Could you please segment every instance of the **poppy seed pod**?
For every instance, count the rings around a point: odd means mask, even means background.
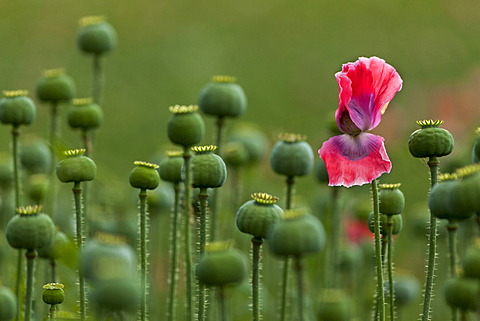
[[[454,139],[450,132],[442,128],[438,128],[444,122],[440,120],[435,121],[431,120],[421,120],[416,123],[421,126],[421,129],[416,130],[410,135],[408,143],[410,153],[415,157],[419,158],[434,157],[439,157],[448,155],[452,152],[454,145]]]
[[[267,238],[270,250],[276,255],[281,256],[301,256],[310,253],[314,253],[320,251],[325,246],[325,232],[322,223],[314,216],[310,214],[304,209],[292,209],[285,211],[283,219],[278,219],[272,226],[269,231]]]
[[[181,182],[182,178],[181,174],[184,161],[183,156],[183,152],[179,151],[171,151],[166,153],[168,157],[160,162],[159,174],[161,179],[175,184]]]
[[[388,217],[390,216],[392,221],[392,235],[396,235],[401,232],[401,231],[403,227],[403,220],[402,215],[399,214],[395,215],[391,215],[380,214],[380,234],[383,235],[387,235],[387,231]],[[375,233],[374,230],[374,214],[373,212],[369,214],[368,221],[368,226],[371,233]]]
[[[277,197],[264,193],[253,193],[251,196],[252,199],[241,205],[236,214],[236,223],[238,228],[241,232],[246,233],[258,238],[266,238],[269,230],[274,223],[283,215],[283,211],[279,206],[275,204],[278,200]]]
[[[466,252],[462,261],[463,270],[466,277],[480,279],[480,242],[478,238],[477,238],[472,246],[468,247]]]
[[[13,216],[7,224],[5,232],[7,240],[10,246],[17,249],[21,249],[34,250],[48,245],[52,242],[55,232],[54,223],[48,215],[41,212],[41,206],[29,206],[17,208],[17,215]]]
[[[457,202],[452,199],[453,191],[457,189],[460,183],[456,174],[441,174],[439,177],[439,183],[433,186],[429,194],[428,202],[428,206],[432,214],[439,219],[456,220],[463,220],[470,217],[475,213],[471,210],[467,210],[460,209],[454,204]]]
[[[29,125],[35,120],[36,114],[36,107],[33,101],[28,97],[28,91],[24,90],[16,90],[12,91],[4,91],[4,95],[5,97],[0,100],[0,122],[4,124],[10,124],[15,126],[24,125]]]
[[[148,190],[155,189],[159,185],[160,179],[158,171],[157,172],[158,165],[141,161],[135,161],[134,163],[136,166],[132,171],[129,178],[130,184],[132,187],[142,189],[150,189]]]
[[[34,137],[30,137],[24,140],[20,146],[19,154],[20,162],[25,169],[31,174],[50,174],[52,167],[52,155],[50,149],[48,145],[44,140]]]
[[[379,195],[379,203],[380,213],[388,215],[394,215],[402,213],[405,205],[405,200],[404,195],[399,188],[402,184],[380,184],[379,186],[380,190]]]
[[[466,213],[480,211],[480,205],[478,201],[480,197],[480,164],[473,164],[475,165],[470,165],[457,169],[456,173],[459,178],[458,182],[451,191],[450,198],[451,207],[454,211]]]
[[[192,159],[191,163],[192,177],[193,175],[192,184],[193,188],[214,188],[221,187],[225,182],[227,175],[226,166],[221,157],[212,152],[216,150],[217,146],[210,145],[206,146],[196,146],[191,149],[195,152],[195,156]]]
[[[40,258],[49,259],[58,259],[64,255],[67,251],[71,243],[67,235],[59,230],[56,230],[52,241],[49,245],[37,249],[37,253]]]
[[[265,152],[268,148],[268,139],[266,135],[257,126],[247,123],[242,123],[236,126],[233,130],[228,133],[227,138],[227,144],[232,143],[237,143],[242,144],[245,150],[247,159],[245,161],[246,164],[253,164],[258,162],[265,156]]]
[[[395,277],[394,285],[395,303],[398,307],[402,307],[406,305],[415,301],[419,297],[421,290],[418,280],[414,276],[404,275],[400,275]]]
[[[47,304],[52,305],[62,304],[65,298],[65,294],[63,289],[64,285],[60,283],[48,283],[43,286],[44,292],[43,290],[42,297],[43,301]]]
[[[17,301],[14,293],[8,288],[4,286],[0,285],[0,320],[12,320],[15,318],[17,310]]]
[[[98,311],[107,312],[112,312],[117,313],[121,311],[132,313],[137,309],[139,294],[139,289],[137,281],[132,276],[127,276],[120,279],[116,279],[97,282],[93,288],[92,288],[90,297],[92,304]]]
[[[316,312],[317,320],[322,321],[345,321],[350,320],[351,316],[351,306],[352,302],[342,289],[324,289],[319,298],[317,305]]]
[[[74,99],[72,104],[67,110],[67,121],[69,125],[72,129],[81,129],[86,130],[99,128],[103,122],[103,112],[99,105],[93,102],[91,98],[81,98],[79,99]]]
[[[471,279],[466,277],[456,277],[447,280],[444,284],[444,295],[446,303],[451,307],[459,308],[463,310],[476,311],[478,307],[478,302],[477,298],[479,291],[479,284]]]
[[[38,82],[36,88],[36,95],[41,101],[57,103],[58,102],[71,100],[75,95],[76,91],[76,87],[73,78],[66,74],[63,69],[51,69],[45,71],[43,76]]]
[[[241,86],[238,85],[235,78],[230,76],[214,76],[211,82],[206,85],[202,90],[199,96],[199,100],[198,104],[202,112],[206,114],[221,117],[237,117],[241,115],[245,112],[247,105],[247,101],[246,96]]]
[[[243,281],[247,273],[246,260],[243,254],[239,250],[232,248],[230,242],[214,242],[206,245],[205,253],[200,257],[197,265],[196,272],[197,279],[202,283],[209,286],[222,286],[234,283],[239,283]]]
[[[185,147],[185,148],[190,147],[200,142],[205,133],[205,125],[203,120],[198,112],[198,106],[194,105],[184,106],[176,105],[169,108],[171,115],[167,125],[167,133],[169,138],[172,143]]]
[[[117,43],[117,35],[115,29],[110,24],[106,22],[104,16],[88,16],[80,19],[80,28],[77,34],[77,44],[80,50],[85,53],[99,55],[109,52],[115,48]]]
[[[280,135],[279,140],[273,147],[270,157],[270,163],[273,170],[278,174],[290,177],[297,176],[305,176],[312,171],[314,163],[313,151],[309,144],[305,141],[305,137],[301,135],[284,133]]]
[[[88,157],[83,155],[85,153],[85,149],[77,149],[75,150],[68,150],[63,153],[67,157],[62,160],[57,164],[56,169],[56,175],[60,181],[66,183],[71,182],[75,182],[90,181],[94,179],[96,174],[96,165],[94,161]]]

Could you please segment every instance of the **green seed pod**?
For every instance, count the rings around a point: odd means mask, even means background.
[[[200,258],[196,270],[196,275],[199,282],[209,286],[222,286],[234,283],[239,283],[243,281],[247,273],[246,260],[243,254],[238,250],[230,247],[230,242],[212,242],[214,243],[207,244],[205,252]]]
[[[183,156],[183,152],[179,151],[171,151],[166,153],[168,157],[160,162],[159,174],[161,179],[175,184],[182,182],[182,177],[181,173],[184,162]]]
[[[0,99],[0,122],[4,124],[10,124],[14,126],[25,125],[29,125],[35,120],[36,116],[36,107],[34,103],[31,99],[27,97],[29,91],[23,90],[17,90],[13,91],[4,91],[5,98]]]
[[[7,321],[12,320],[15,318],[17,310],[17,303],[15,295],[10,289],[4,286],[0,285],[0,320],[5,320]]]
[[[94,103],[91,98],[82,98],[78,99],[74,99],[72,105],[68,108],[67,113],[67,119],[69,126],[73,129],[81,129],[86,130],[95,129],[101,126],[103,122],[103,112],[101,108],[98,104]]]
[[[36,204],[43,204],[47,196],[49,188],[49,182],[50,180],[48,176],[44,174],[36,174],[31,176],[30,176],[28,180],[28,184],[26,188],[26,193],[31,201]]]
[[[217,148],[217,146],[210,145],[206,146],[196,146],[191,149],[195,152],[195,156],[192,159],[191,163],[192,179],[192,186],[195,188],[217,188],[223,186],[227,176],[226,166],[221,157],[213,153]]]
[[[174,190],[170,184],[162,182],[160,182],[159,186],[150,193],[148,193],[147,200],[148,206],[148,210],[151,217],[162,214],[170,213],[174,205]],[[136,197],[138,198],[138,194]]]
[[[154,189],[158,186],[160,181],[160,177],[158,171],[157,172],[158,165],[141,161],[135,161],[134,163],[136,166],[132,171],[129,178],[130,184],[132,187],[140,189],[148,190]]]
[[[472,161],[473,163],[477,163],[480,162],[480,127],[478,127],[475,131],[475,135],[476,133],[477,137],[475,140],[474,145],[472,149]]]
[[[52,157],[50,149],[47,143],[42,139],[34,137],[27,137],[27,139],[21,144],[19,152],[20,162],[24,168],[28,171],[29,174],[49,174],[52,169]]]
[[[48,283],[43,286],[44,292],[43,290],[42,297],[43,301],[47,304],[52,305],[62,304],[65,298],[65,294],[63,289],[64,285],[60,283]]]
[[[246,96],[241,86],[238,85],[235,78],[230,76],[214,76],[211,82],[206,85],[201,91],[198,104],[202,112],[206,114],[221,117],[237,117],[241,115],[245,112],[247,105],[247,101]]]
[[[98,311],[110,312],[117,313],[123,311],[131,313],[135,312],[137,308],[139,295],[139,288],[136,280],[130,276],[123,278],[97,282],[91,291],[91,302]]]
[[[325,289],[320,295],[318,302],[317,301],[316,316],[318,321],[346,321],[350,320],[351,316],[351,308],[352,302],[348,297],[343,290],[337,289]]]
[[[125,239],[117,235],[101,232],[97,232],[94,238],[90,240],[86,243],[80,259],[80,269],[88,282],[94,283],[109,280],[113,280],[127,278],[136,273],[136,255],[131,247],[125,243]]]
[[[448,155],[452,152],[454,145],[454,138],[447,130],[438,127],[443,123],[443,121],[423,120],[416,123],[421,126],[421,128],[413,132],[410,137],[408,143],[410,153],[415,157],[419,158],[434,157],[439,157]]]
[[[243,143],[237,142],[227,142],[225,145],[222,156],[225,162],[228,166],[237,167],[243,166],[248,163],[249,155]]]
[[[278,219],[272,226],[269,231],[267,239],[270,249],[275,255],[282,256],[301,256],[306,254],[319,252],[325,246],[325,232],[322,224],[315,216],[308,214],[305,209],[293,209],[285,211],[283,219]]]
[[[268,148],[268,139],[266,135],[255,125],[247,123],[241,123],[236,126],[227,136],[226,143],[233,142],[239,143],[243,145],[247,154],[247,164],[254,164],[259,162],[265,155]]]
[[[392,231],[392,235],[396,235],[401,232],[401,231],[403,227],[403,220],[402,215],[398,214],[399,215],[393,215],[391,216],[393,225]],[[388,215],[382,214],[380,214],[380,234],[383,235],[387,235],[387,231],[386,229],[387,225]],[[374,232],[374,214],[373,212],[369,214],[368,222],[369,229],[373,234]]]
[[[405,306],[417,300],[420,294],[421,289],[418,280],[413,276],[408,276],[406,275],[402,276],[400,275],[395,277],[394,285],[394,289],[395,301],[396,306],[401,307]]]
[[[62,257],[66,254],[72,243],[66,234],[56,229],[52,242],[48,245],[37,249],[37,253],[40,258],[49,259],[58,259]]]
[[[253,200],[248,201],[239,208],[236,215],[236,223],[238,228],[241,232],[246,233],[258,238],[266,238],[269,230],[274,223],[283,215],[283,211],[279,206],[275,204],[278,200],[277,197],[264,193],[253,193],[251,196]]]
[[[173,143],[187,148],[199,143],[204,136],[205,132],[205,125],[203,120],[198,112],[198,106],[194,105],[184,106],[177,105],[169,107],[171,115],[167,125],[167,133],[170,140]]]
[[[473,214],[469,212],[473,212],[480,211],[480,204],[478,201],[480,197],[480,164],[475,164],[460,168],[455,172],[460,179],[456,185],[451,190],[450,197],[450,201],[452,209],[457,212],[466,213]]]
[[[379,195],[379,203],[380,213],[388,215],[392,215],[401,214],[403,211],[405,203],[405,199],[402,192],[399,188],[401,184],[380,184],[379,186],[380,190]]]
[[[469,247],[466,252],[462,262],[463,268],[464,273],[465,277],[480,279],[480,239],[477,238],[474,243],[474,245]]]
[[[5,231],[7,240],[10,246],[17,249],[23,249],[32,250],[47,246],[52,242],[55,232],[55,228],[53,222],[49,216],[41,212],[41,206],[28,206],[17,208],[17,215],[13,216],[8,223]]]
[[[111,51],[116,47],[117,41],[117,35],[115,29],[110,24],[106,22],[104,17],[100,16],[87,16],[80,19],[80,28],[77,34],[77,45],[82,52],[89,54],[101,55]]]
[[[428,205],[431,213],[439,219],[454,220],[463,220],[471,217],[474,213],[472,210],[468,211],[459,208],[453,203],[457,203],[452,199],[453,191],[457,189],[460,182],[457,178],[457,174],[444,174],[439,176],[440,182],[433,187],[430,192],[428,201]]]
[[[90,181],[94,179],[96,174],[96,165],[93,160],[86,156],[83,156],[85,149],[78,149],[76,150],[68,150],[64,152],[65,156],[68,157],[59,162],[56,167],[56,172],[58,179],[62,182],[66,183],[71,182],[75,182]]]
[[[449,306],[458,308],[463,310],[476,311],[478,307],[477,301],[478,302],[477,298],[479,291],[479,287],[478,280],[464,277],[455,277],[447,280],[444,284],[444,295],[446,302]]]
[[[52,69],[44,71],[44,74],[37,84],[36,89],[36,95],[41,101],[48,102],[56,103],[64,101],[68,101],[72,99],[75,95],[76,91],[76,87],[73,78],[66,74],[63,69]]]
[[[310,173],[313,168],[314,162],[314,158],[312,149],[306,141],[304,136],[293,134],[283,134],[278,138],[280,139],[274,146],[270,156],[270,163],[274,172],[278,174],[290,177],[297,176],[304,176]]]

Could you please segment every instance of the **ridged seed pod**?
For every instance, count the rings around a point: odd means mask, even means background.
[[[42,78],[38,82],[36,88],[36,95],[41,101],[59,103],[57,102],[67,101],[71,100],[76,94],[76,87],[73,78],[66,74],[63,69],[51,69],[45,71]]]
[[[12,320],[15,318],[17,310],[17,301],[15,295],[12,290],[4,286],[0,285],[0,320]]]
[[[415,130],[410,136],[408,143],[410,153],[415,157],[420,158],[448,156],[452,151],[454,146],[454,139],[450,132],[442,128],[438,128],[444,121],[423,120],[416,123],[421,126],[421,129]]]
[[[456,277],[447,280],[444,284],[444,295],[446,303],[451,307],[459,308],[459,309],[471,311],[476,311],[478,308],[478,301],[479,285],[478,280],[465,277]]]
[[[272,226],[269,231],[267,238],[270,250],[276,255],[281,256],[294,256],[298,257],[310,253],[318,252],[323,249],[325,242],[325,232],[322,223],[314,216],[308,213],[305,209],[293,209],[285,211],[283,219],[278,219]]]
[[[379,203],[380,213],[388,215],[394,215],[402,213],[405,205],[405,198],[403,192],[399,188],[401,184],[380,184],[379,186],[380,190],[379,195]]]
[[[227,174],[226,166],[221,157],[212,152],[216,150],[217,146],[209,145],[207,146],[196,146],[191,149],[195,152],[195,156],[192,159],[191,163],[192,177],[192,186],[195,188],[217,188],[222,186],[226,180]]]
[[[4,91],[4,98],[0,99],[0,122],[4,124],[10,124],[14,126],[25,125],[30,125],[35,120],[36,116],[36,107],[33,101],[28,97],[27,98],[28,92],[25,90],[16,90],[12,91]]]
[[[223,286],[228,284],[239,283],[243,281],[247,272],[246,259],[240,251],[231,247],[230,242],[212,242],[214,243],[207,244],[205,252],[199,259],[196,270],[196,275],[199,282],[209,286]]]
[[[198,112],[198,106],[194,105],[184,106],[177,105],[168,107],[171,113],[171,116],[167,124],[167,133],[169,138],[172,143],[185,147],[190,147],[200,142],[204,136],[205,132],[205,125],[203,120]]]
[[[48,245],[52,242],[55,232],[54,223],[48,215],[41,212],[41,206],[28,206],[17,208],[17,214],[11,218],[6,227],[5,233],[8,242],[11,247],[18,249],[34,250]]]
[[[130,184],[132,187],[140,189],[147,189],[151,190],[157,188],[160,182],[160,177],[158,171],[157,172],[158,165],[141,161],[135,161],[134,163],[136,166],[132,171],[129,178]]]
[[[160,162],[159,175],[162,180],[170,182],[174,184],[182,182],[182,167],[184,163],[183,152],[179,151],[172,151],[167,153],[168,157]]]
[[[264,193],[253,193],[251,196],[253,200],[248,201],[239,208],[236,215],[236,223],[238,228],[241,232],[246,233],[258,238],[266,238],[269,230],[276,220],[282,217],[283,211],[279,206],[275,204],[278,200],[277,197]]]
[[[57,229],[51,243],[49,245],[37,249],[37,253],[40,258],[49,259],[58,259],[62,257],[66,254],[68,250],[71,245],[71,241],[66,234],[58,230]]]
[[[63,303],[65,298],[64,287],[64,285],[60,283],[48,283],[43,286],[44,291],[43,289],[42,298],[44,302],[45,303],[51,305],[55,305]]]
[[[401,231],[403,227],[403,220],[402,215],[398,214],[397,215],[393,215],[391,216],[393,225],[392,226],[392,235],[396,235],[401,232]],[[380,214],[380,234],[385,235],[387,234],[387,225],[388,215],[382,214]],[[374,234],[374,213],[372,212],[369,216],[368,220],[368,224],[370,232]]]
[[[88,157],[83,155],[86,149],[78,149],[76,150],[68,150],[64,152],[65,156],[68,157],[59,162],[56,167],[56,175],[60,181],[66,183],[71,182],[75,182],[90,181],[94,179],[96,174],[96,165],[93,160]]]
[[[273,147],[270,157],[270,163],[273,171],[280,175],[284,175],[288,177],[300,176],[304,176],[310,173],[313,168],[314,162],[314,156],[311,146],[305,141],[305,137],[300,135],[287,133],[280,135],[279,140]]]
[[[199,96],[199,100],[198,104],[202,112],[206,114],[221,117],[237,117],[241,115],[245,112],[247,105],[247,101],[246,96],[241,86],[238,85],[235,78],[230,76],[214,76],[211,81],[203,88]]]
[[[103,112],[101,108],[98,104],[94,103],[91,98],[80,98],[73,100],[73,104],[67,109],[67,121],[69,125],[72,129],[80,129],[87,130],[99,128],[103,122]]]
[[[470,217],[475,213],[471,210],[466,210],[460,209],[454,204],[457,202],[452,199],[453,191],[458,189],[460,182],[457,178],[457,174],[444,174],[439,176],[439,183],[434,186],[429,193],[428,204],[431,213],[436,217],[440,219],[453,220],[463,220]]]
[[[77,34],[77,45],[82,52],[89,54],[101,55],[111,51],[116,47],[117,41],[117,35],[115,29],[110,24],[106,22],[104,17],[100,16],[87,16],[80,19],[80,28]]]

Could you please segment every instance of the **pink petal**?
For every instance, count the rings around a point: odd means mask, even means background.
[[[366,183],[370,183],[384,173],[390,172],[391,168],[391,163],[385,149],[382,137],[367,133],[362,133],[356,136],[346,135],[335,136],[324,142],[318,153],[325,163],[329,178],[329,186],[343,186],[350,187],[356,185],[362,185]]]
[[[353,122],[361,131],[369,130],[377,126],[381,120],[381,116],[388,103],[393,99],[395,95],[402,87],[402,80],[394,68],[383,60],[377,57],[365,58],[363,57],[353,63],[347,63],[342,66],[342,71],[335,74],[339,89],[339,107],[336,115],[337,123],[340,129],[347,133],[353,133],[345,131],[350,129],[349,121]]]

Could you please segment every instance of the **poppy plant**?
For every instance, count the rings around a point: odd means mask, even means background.
[[[375,57],[368,58],[362,57],[355,62],[344,64],[341,71],[335,74],[339,89],[339,105],[335,115],[338,128],[345,134],[332,137],[322,145],[318,153],[325,163],[329,178],[329,186],[344,186],[348,187],[370,183],[382,174],[391,170],[391,164],[385,149],[383,137],[365,132],[374,128],[380,123],[382,115],[385,111],[389,103],[402,86],[402,80],[396,70],[382,59]]]

